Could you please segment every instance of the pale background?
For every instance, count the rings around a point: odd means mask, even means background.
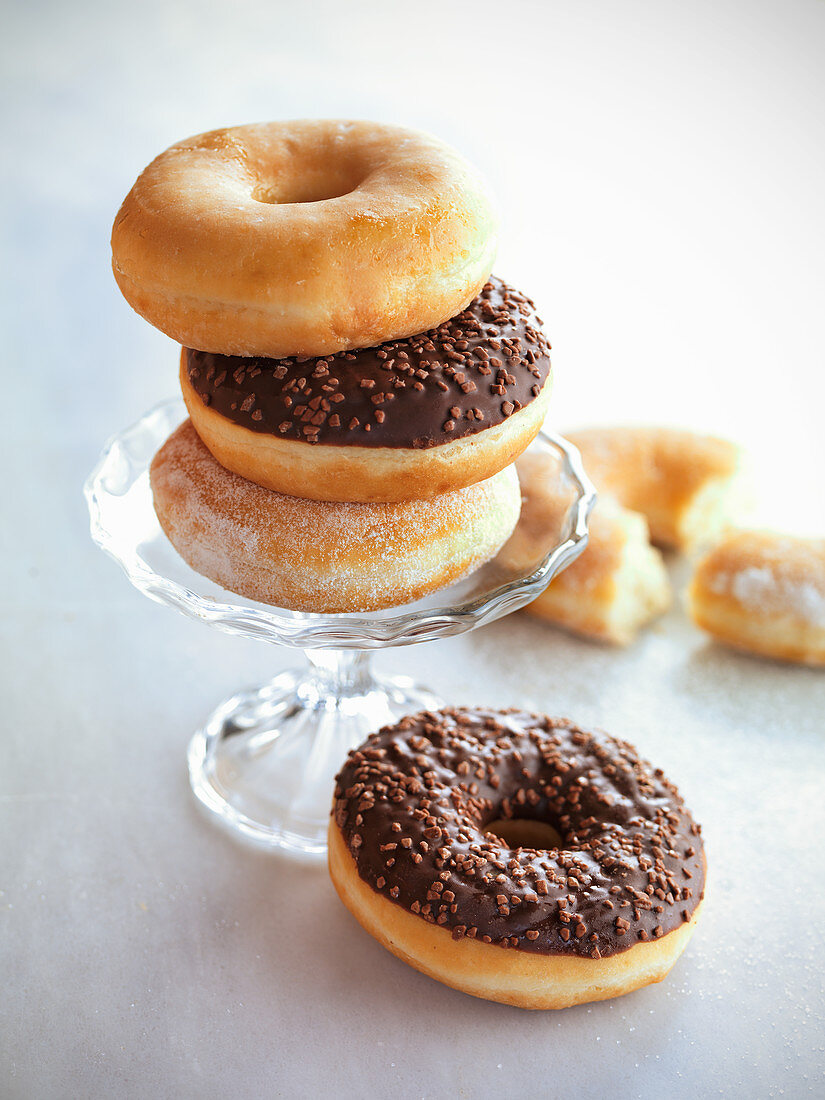
[[[289,665],[291,654],[219,635],[143,599],[90,543],[79,489],[105,437],[175,390],[176,349],[125,306],[109,273],[108,233],[119,202],[142,167],[173,140],[216,126],[277,117],[368,117],[428,128],[456,145],[489,175],[506,219],[497,271],[536,298],[555,349],[554,426],[619,421],[673,422],[730,435],[752,451],[760,519],[788,528],[824,532],[825,4],[821,0],[407,3],[76,3],[2,4],[0,55],[3,405],[1,443],[6,472],[0,550],[4,578],[0,806],[0,1097],[514,1096],[821,1096],[823,1079],[825,676],[737,656],[710,645],[674,611],[633,649],[619,654],[565,637],[519,615],[465,638],[382,655],[381,667],[408,670],[452,702],[521,703],[598,724],[634,741],[679,783],[707,834],[712,880],[707,911],[689,951],[667,983],[614,1003],[534,1016],[464,997],[408,970],[365,936],[336,900],[324,872],[240,847],[199,814],[188,792],[183,756],[189,733],[225,695]]]

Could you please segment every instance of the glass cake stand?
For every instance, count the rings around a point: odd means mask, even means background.
[[[193,736],[188,751],[190,781],[196,797],[230,829],[260,843],[307,855],[323,855],[334,777],[349,750],[374,731],[404,715],[441,706],[441,699],[403,676],[381,677],[370,671],[370,651],[449,637],[477,628],[518,609],[540,594],[555,574],[569,564],[586,546],[588,516],[596,496],[574,447],[550,431],[541,432],[529,451],[546,457],[549,475],[558,481],[562,504],[549,530],[527,530],[522,522],[497,557],[469,576],[413,604],[361,614],[307,614],[258,603],[224,590],[186,565],[163,534],[153,508],[148,469],[153,455],[187,414],[181,399],[159,405],[131,426],[108,441],[84,488],[94,541],[121,565],[133,585],[147,596],[228,633],[304,650],[305,667],[281,673],[268,683],[234,695],[219,706]]]

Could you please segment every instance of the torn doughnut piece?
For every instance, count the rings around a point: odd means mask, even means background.
[[[665,547],[689,549],[708,542],[739,511],[741,491],[741,453],[736,445],[727,440],[686,430],[664,427],[618,427],[585,428],[566,435],[580,451],[585,468],[600,493],[610,493],[625,507],[644,515],[649,525],[652,542]]]
[[[825,539],[804,538],[762,531],[742,530],[729,533],[698,562],[688,592],[688,608],[693,621],[719,641],[735,648],[771,658],[815,665],[825,665]]]
[[[650,544],[648,527],[643,515],[630,511],[608,496],[599,499],[590,518],[588,544],[580,556],[553,579],[547,589],[525,609],[533,615],[587,637],[620,645],[631,643],[641,628],[671,605],[671,589],[661,553]],[[518,529],[503,552],[510,563],[528,562],[536,558],[539,547],[546,544],[546,531],[558,528],[569,504],[546,457],[527,453],[518,460],[517,465],[522,491],[522,515]]]

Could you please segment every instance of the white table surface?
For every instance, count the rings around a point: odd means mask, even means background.
[[[707,909],[689,949],[666,983],[612,1002],[555,1013],[529,1013],[468,998],[415,973],[374,944],[337,901],[325,871],[236,844],[200,812],[189,793],[183,753],[191,731],[222,698],[295,662],[290,652],[224,636],[144,599],[90,542],[80,489],[105,437],[175,390],[176,348],[127,309],[109,273],[108,232],[119,202],[144,164],[173,140],[215,126],[270,117],[374,117],[429,128],[457,145],[489,174],[506,215],[498,270],[537,299],[555,347],[554,425],[653,420],[718,431],[745,442],[754,455],[762,517],[790,528],[825,531],[822,495],[825,7],[821,1],[556,3],[237,3],[218,11],[189,2],[108,3],[7,5],[0,51],[3,378],[6,382],[0,445],[5,462],[0,551],[4,579],[0,807],[0,1091],[2,1097],[655,1097],[824,1095],[825,674],[739,656],[709,643],[676,608],[632,648],[618,652],[579,641],[518,615],[465,637],[380,655],[378,668],[408,671],[453,703],[523,704],[598,725],[633,741],[677,782],[705,831],[711,872]]]

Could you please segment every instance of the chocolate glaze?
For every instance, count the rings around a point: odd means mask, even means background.
[[[584,731],[570,722],[511,710],[453,709],[413,716],[380,731],[351,753],[337,779],[333,814],[363,880],[388,899],[459,936],[540,954],[606,957],[669,933],[691,918],[704,893],[705,861],[700,832],[671,782],[639,757],[632,746],[600,732]],[[562,850],[512,849],[483,828],[498,818],[521,818],[549,822],[562,836]]]
[[[311,443],[368,447],[427,448],[475,434],[502,422],[538,396],[550,372],[549,348],[531,300],[493,277],[466,310],[434,330],[374,347],[313,358],[272,359],[221,355],[186,349],[186,366],[189,382],[204,402],[222,416],[253,431]]]

